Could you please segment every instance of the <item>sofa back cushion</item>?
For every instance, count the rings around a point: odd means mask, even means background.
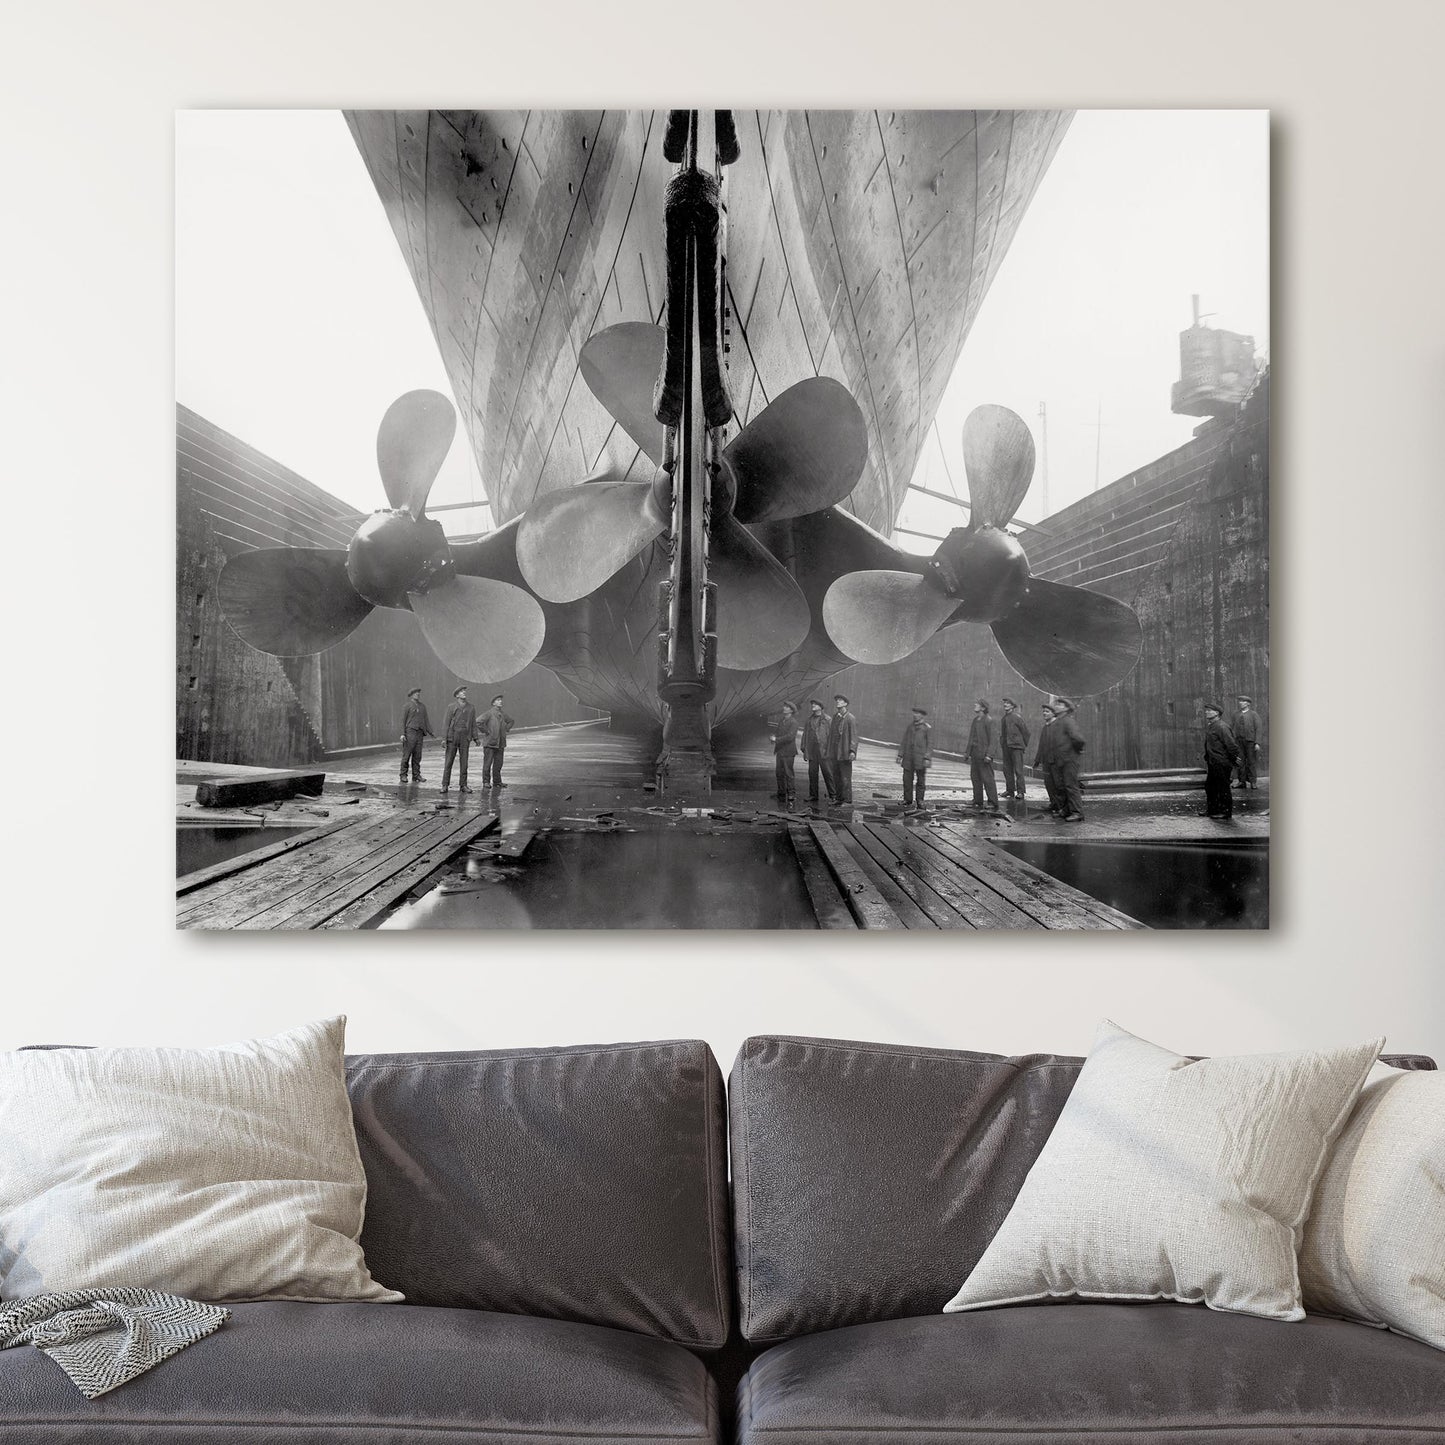
[[[1015,1056],[765,1035],[746,1040],[732,1070],[729,1100],[740,1327],[747,1340],[764,1343],[846,1325],[939,1312],[974,1267],[1001,1224],[1051,1132],[1078,1075],[1082,1059],[1050,1055]],[[1392,1056],[1397,1067],[1433,1067],[1427,1058]]]
[[[705,1348],[723,1344],[730,1324],[724,1097],[720,1070],[707,1044],[696,1041],[517,1050],[352,1056],[348,1061],[348,1086],[369,1191],[362,1242],[373,1275],[415,1304],[473,1308],[598,1323]]]

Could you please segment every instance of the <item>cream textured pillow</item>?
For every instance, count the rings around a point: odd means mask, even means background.
[[[1445,1349],[1445,1074],[1429,1071],[1398,1071],[1382,1065],[1373,1071],[1329,1158],[1306,1224],[1299,1262],[1305,1309],[1362,1320]]]
[[[359,1244],[367,1189],[345,1086],[342,1017],[266,1038],[218,1048],[71,1048],[0,1053],[0,1300],[95,1287],[137,1286],[208,1300],[270,1299],[395,1301],[402,1297],[371,1280]]]
[[[1048,1140],[1000,1229],[946,1311],[1061,1297],[1202,1301],[1211,1308],[1295,1321],[1303,1316],[1296,1262],[1299,1233],[1330,1144],[1341,1127],[1384,1040],[1332,1051],[1189,1060],[1136,1037],[1106,1021]]]

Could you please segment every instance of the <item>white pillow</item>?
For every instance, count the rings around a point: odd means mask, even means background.
[[[0,1299],[9,1300],[46,1292],[120,1286],[144,1287],[207,1300],[271,1299],[396,1301],[402,1297],[371,1280],[359,1244],[367,1189],[345,1086],[342,1017],[257,1040],[216,1048],[76,1048],[0,1052]]]
[[[1296,1258],[1300,1230],[1330,1145],[1346,1117],[1384,1040],[1331,1051],[1190,1060],[1138,1038],[1106,1020],[1049,1139],[999,1230],[946,1312],[1058,1297],[1202,1301],[1211,1308],[1293,1321],[1303,1317]]]
[[[1305,1309],[1360,1320],[1445,1348],[1445,1072],[1399,1071],[1380,1064],[1373,1072],[1331,1153],[1305,1227],[1299,1263]]]

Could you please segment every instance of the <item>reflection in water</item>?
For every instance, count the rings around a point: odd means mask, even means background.
[[[546,833],[533,842],[524,862],[507,870],[508,882],[491,882],[505,865],[473,871],[479,886],[463,893],[436,890],[387,919],[384,928],[661,928],[814,929],[817,925],[789,838],[780,829],[729,835],[662,830]]]
[[[312,825],[216,826],[186,824],[177,828],[177,859],[176,874],[178,878],[255,849],[282,841],[296,833],[308,831]]]
[[[1269,869],[1268,840],[1247,840],[1232,843],[1148,842],[1070,842],[998,840],[1002,848],[1065,883],[1101,900],[1155,929],[1222,928],[1267,928],[1269,921],[1268,879]]]

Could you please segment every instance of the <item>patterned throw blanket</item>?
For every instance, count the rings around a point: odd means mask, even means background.
[[[192,1343],[216,1331],[230,1316],[228,1309],[142,1288],[129,1287],[52,1293],[0,1303],[0,1349],[32,1343],[58,1363],[87,1398],[95,1398],[132,1379]]]

